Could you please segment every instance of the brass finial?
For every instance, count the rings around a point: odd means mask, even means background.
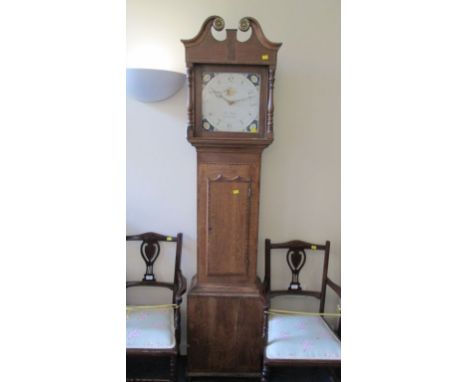
[[[248,30],[250,27],[250,22],[248,18],[246,17],[245,17],[241,19],[239,23],[239,30],[240,30],[244,32],[248,31]]]
[[[220,17],[216,17],[213,22],[213,26],[216,31],[220,31],[224,29],[225,24],[224,20]]]

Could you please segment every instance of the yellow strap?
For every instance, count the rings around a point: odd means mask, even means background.
[[[318,316],[340,317],[342,313],[321,313],[305,312],[293,311],[285,310],[271,309],[266,312],[269,314],[275,315],[276,314],[285,314],[296,315],[317,316]]]
[[[126,308],[128,310],[148,309],[160,309],[171,308],[178,309],[179,307],[178,305],[174,304],[162,304],[160,305],[127,305]]]

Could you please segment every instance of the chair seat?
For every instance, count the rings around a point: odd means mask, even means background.
[[[341,360],[341,344],[339,340],[321,317],[316,316],[288,315],[275,315],[269,316],[268,326],[268,342],[266,350],[266,357],[271,360],[289,359],[312,360]]]
[[[126,333],[126,337],[127,349],[173,349],[176,343],[174,325],[174,311],[172,307],[166,308],[145,307],[139,308],[136,306],[131,306],[127,308]]]

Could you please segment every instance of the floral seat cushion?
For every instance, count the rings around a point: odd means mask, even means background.
[[[174,312],[172,307],[165,308],[147,307],[127,306],[126,333],[126,339],[127,349],[171,349],[175,347]]]
[[[269,316],[268,338],[268,342],[266,350],[266,357],[269,359],[293,359],[316,360],[341,360],[341,344],[339,340],[321,317],[316,316],[284,315],[275,315]]]

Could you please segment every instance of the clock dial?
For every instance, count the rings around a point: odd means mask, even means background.
[[[215,131],[241,133],[254,133],[258,132],[259,122],[260,86],[260,76],[256,73],[211,72],[202,72],[203,85],[202,90],[202,126],[204,130]]]

